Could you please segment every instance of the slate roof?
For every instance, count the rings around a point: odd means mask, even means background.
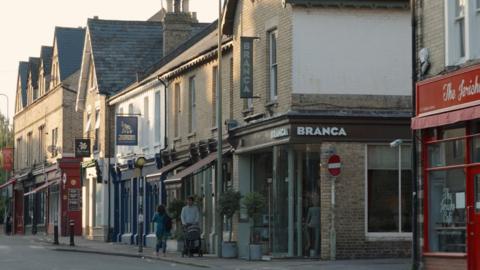
[[[27,62],[21,61],[20,63],[19,61],[18,74],[21,86],[21,95],[22,107],[28,106],[27,105],[27,85],[28,73],[28,69],[29,63]]]
[[[38,81],[40,62],[40,58],[35,57],[31,57],[29,58],[28,67],[28,71],[31,77],[33,89],[38,87]]]
[[[49,75],[51,70],[51,66],[53,50],[53,47],[49,46],[42,46],[41,49],[40,58],[43,64],[44,70],[43,70],[45,75]]]
[[[108,95],[113,94],[119,91],[136,80],[137,72],[141,71],[161,59],[163,55],[163,30],[162,23],[158,22],[105,20],[93,19],[89,19],[87,23],[92,49],[98,87],[100,92]]]
[[[60,81],[64,80],[79,69],[81,65],[84,44],[85,34],[85,28],[77,28],[55,27],[55,37],[57,44],[58,56],[60,75]]]

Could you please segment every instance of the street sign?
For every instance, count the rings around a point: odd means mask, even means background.
[[[328,161],[328,169],[329,173],[333,176],[337,176],[340,174],[341,170],[341,164],[340,157],[337,155],[331,155]]]

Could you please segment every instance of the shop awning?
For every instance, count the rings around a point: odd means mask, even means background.
[[[51,182],[47,182],[40,186],[39,186],[32,190],[24,194],[24,196],[29,196],[29,195],[37,193],[37,192],[42,190],[48,188],[48,187],[59,183],[59,181],[49,181]]]
[[[475,119],[480,118],[480,106],[474,106],[476,107],[471,107],[454,111],[447,112],[428,116],[420,117],[416,117],[412,118],[411,128],[415,130],[428,128],[446,125],[453,124],[458,122],[471,120]]]
[[[212,162],[217,159],[217,153],[215,152],[211,153],[206,157],[202,159],[178,173],[165,180],[164,183],[168,185],[169,184],[175,183],[180,181],[184,178],[198,171]],[[231,147],[223,150],[223,156],[231,151]]]
[[[0,190],[9,186],[10,185],[15,183],[16,181],[16,179],[12,179],[0,185]]]
[[[147,181],[158,181],[162,175],[166,174],[175,169],[183,165],[189,161],[189,158],[185,158],[173,162],[161,168],[158,172],[151,174],[146,175],[145,177]]]

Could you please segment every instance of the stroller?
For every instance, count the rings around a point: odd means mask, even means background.
[[[184,246],[182,254],[183,258],[186,254],[190,257],[194,256],[192,255],[196,253],[197,253],[199,257],[203,257],[203,253],[201,239],[201,231],[200,227],[196,224],[192,224],[184,226]]]

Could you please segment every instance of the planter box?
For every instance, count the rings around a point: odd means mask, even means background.
[[[183,240],[167,240],[167,251],[170,252],[179,252],[183,251],[184,244]]]
[[[237,258],[238,256],[238,247],[236,242],[222,242],[222,257],[225,258]]]

